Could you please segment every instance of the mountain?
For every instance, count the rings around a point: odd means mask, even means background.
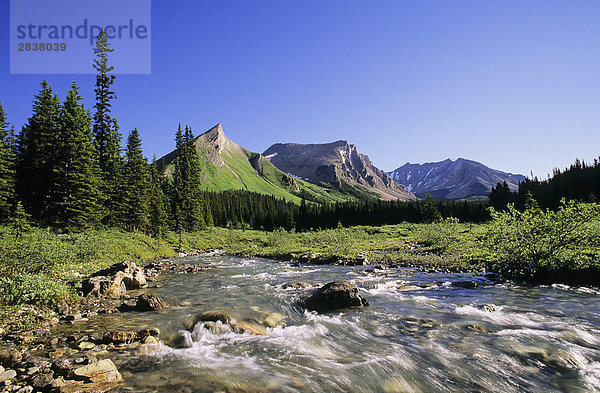
[[[498,182],[506,182],[511,190],[517,190],[519,182],[525,180],[525,176],[508,173],[492,169],[476,161],[460,158],[456,160],[447,159],[443,161],[423,164],[412,164],[408,163],[388,173],[390,177],[421,198],[425,197],[428,192],[436,199],[448,199],[452,200],[489,195],[491,188],[496,186]]]
[[[375,197],[388,200],[398,199],[405,200],[416,199],[413,194],[389,178],[387,174],[373,165],[368,156],[358,153],[355,145],[350,144],[346,141],[342,140],[326,144],[312,144],[278,143],[271,146],[263,154],[273,164],[284,172],[317,185],[333,185],[344,192],[361,197]]]
[[[251,152],[231,141],[225,134],[220,123],[194,139],[194,144],[198,153],[201,157],[202,182],[201,189],[208,191],[245,190],[275,196],[299,203],[303,197],[316,202],[327,202],[344,201],[355,198],[331,187],[320,187],[287,174],[278,169],[260,154]],[[173,161],[176,156],[176,151],[173,151],[158,160],[159,169],[167,176],[171,175],[173,168]]]

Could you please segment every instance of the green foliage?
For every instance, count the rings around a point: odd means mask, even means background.
[[[0,277],[0,303],[13,304],[11,305],[26,303],[47,306],[55,306],[64,302],[75,295],[73,289],[64,283],[46,276],[37,274],[19,274],[11,277]]]
[[[8,124],[2,104],[0,103],[0,222],[5,221],[11,214],[13,204],[14,194],[15,170],[14,171],[15,159],[15,155],[14,130],[8,128]]]
[[[56,166],[56,155],[57,137],[60,131],[60,103],[58,97],[53,94],[52,87],[44,80],[41,85],[41,91],[35,98],[33,106],[33,114],[17,137],[17,193],[25,208],[35,220],[46,223],[51,224],[52,220],[50,216],[52,199],[51,193],[53,177]]]
[[[565,200],[557,211],[543,210],[531,199],[524,211],[519,211],[511,204],[503,213],[490,208],[492,222],[486,235],[482,240],[483,246],[491,252],[489,262],[492,269],[508,277],[531,279],[545,279],[550,277],[559,276],[561,272],[574,271],[597,271],[599,267],[598,260],[600,253],[600,205]]]
[[[23,233],[29,229],[29,225],[28,221],[30,217],[30,215],[26,213],[21,202],[19,200],[16,206],[15,212],[12,218],[12,226],[16,240],[20,239]]]
[[[67,96],[60,115],[61,124],[54,152],[56,159],[51,186],[52,204],[49,208],[53,221],[59,226],[70,230],[87,228],[96,224],[99,218],[99,193],[100,171],[97,160],[97,153],[92,140],[92,132],[90,126],[91,120],[80,101],[81,100],[76,83],[73,81],[72,87]]]
[[[115,97],[115,93],[109,89],[114,82],[115,76],[109,74],[115,67],[108,64],[108,54],[114,51],[110,44],[104,31],[102,30],[97,38],[94,50],[95,58],[93,64],[94,69],[99,73],[96,76],[96,85],[95,89],[96,99],[93,131],[99,154],[99,159],[101,167],[103,173],[106,173],[108,168],[106,166],[109,161],[111,153],[108,148],[109,140],[113,130],[111,130],[112,120],[110,116],[111,106],[110,101]]]
[[[125,214],[125,221],[128,228],[133,231],[139,230],[143,231],[147,229],[149,225],[150,204],[149,199],[151,187],[151,181],[148,164],[142,153],[141,145],[141,141],[137,127],[129,133],[126,150],[126,159],[124,167],[124,190]]]
[[[424,223],[434,223],[442,221],[442,217],[437,206],[436,200],[428,193],[423,203],[422,208],[422,215]]]

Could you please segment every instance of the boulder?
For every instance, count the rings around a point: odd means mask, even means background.
[[[16,371],[12,370],[7,370],[1,373],[0,374],[0,383],[5,381],[9,381],[15,378],[17,375]]]
[[[331,282],[318,289],[315,293],[303,302],[303,307],[310,311],[327,312],[350,308],[360,308],[369,305],[368,301],[359,295],[358,288],[346,281]]]
[[[125,274],[119,271],[114,277],[98,276],[90,277],[82,282],[82,291],[84,296],[92,296],[101,297],[118,298],[125,294],[126,288],[123,278]]]
[[[105,333],[102,340],[104,343],[111,344],[121,344],[125,343],[129,344],[136,341],[145,342],[146,339],[150,337],[157,337],[159,334],[159,330],[155,328],[153,329],[144,329],[137,332],[131,331],[110,331]]]
[[[210,310],[202,313],[199,318],[200,321],[211,322],[215,322],[219,321],[225,324],[229,323],[236,318],[224,311],[218,310]]]
[[[123,278],[123,282],[125,283],[126,289],[130,290],[135,289],[139,289],[144,288],[148,286],[146,278],[144,272],[141,268],[137,267],[134,271],[125,274]]]
[[[67,383],[63,386],[59,387],[55,392],[62,393],[103,393],[112,390],[118,386],[118,382],[110,382],[88,383],[77,382],[73,383],[70,381],[68,381],[72,383]]]
[[[17,349],[13,348],[6,348],[1,350],[0,351],[0,364],[6,368],[10,368],[15,366],[22,361],[22,354]]]
[[[473,281],[467,280],[459,280],[461,281],[457,281],[451,282],[450,286],[455,288],[468,289],[472,289],[477,287],[477,283]]]
[[[80,367],[74,370],[74,374],[91,382],[98,383],[103,383],[120,382],[123,380],[121,375],[114,364],[110,359],[105,359]]]
[[[271,313],[264,319],[263,324],[264,326],[272,328],[279,326],[282,326],[284,317],[282,314],[278,313]]]
[[[253,335],[267,335],[266,327],[250,321],[237,321],[230,324],[235,331],[242,333],[249,333]]]
[[[136,309],[140,311],[158,311],[169,308],[170,306],[169,304],[159,297],[155,295],[146,294],[142,294],[137,297],[136,305]]]
[[[30,381],[31,386],[33,387],[35,391],[44,391],[51,386],[54,381],[54,373],[50,370],[49,372],[41,373],[41,372],[32,377]]]
[[[55,359],[52,363],[51,368],[54,372],[56,375],[64,377],[71,377],[73,373],[73,367],[69,360],[65,359]]]

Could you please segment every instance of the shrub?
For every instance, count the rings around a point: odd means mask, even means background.
[[[491,252],[488,261],[491,269],[508,277],[516,278],[551,277],[565,272],[598,270],[598,261],[600,241],[598,224],[600,219],[600,208],[599,204],[583,203],[573,201],[567,202],[563,201],[559,209],[555,211],[541,209],[534,201],[530,201],[523,212],[517,210],[513,205],[509,205],[506,211],[499,212],[490,207],[492,221],[486,234],[481,240],[485,248]]]

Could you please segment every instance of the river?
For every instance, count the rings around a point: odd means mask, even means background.
[[[163,392],[252,392],[587,392],[600,391],[600,318],[599,293],[596,289],[562,286],[525,286],[512,283],[494,283],[468,274],[423,272],[408,268],[375,269],[371,266],[299,266],[277,261],[213,255],[181,258],[181,262],[199,264],[207,269],[195,274],[170,275],[159,278],[157,287],[144,290],[162,297],[173,306],[169,310],[146,313],[135,312],[101,315],[72,327],[87,333],[156,327],[160,329],[161,346],[112,353],[110,357],[118,366],[125,380],[118,391]],[[315,284],[340,280],[351,281],[371,304],[364,309],[318,315],[303,311],[297,302],[311,290],[286,288],[284,284],[300,282]],[[214,324],[209,331],[201,321],[194,325],[195,317],[206,310],[224,310],[241,318],[277,313],[284,315],[285,327],[270,328],[265,336],[235,333],[226,325]],[[464,288],[465,280],[478,283],[476,288]]]

